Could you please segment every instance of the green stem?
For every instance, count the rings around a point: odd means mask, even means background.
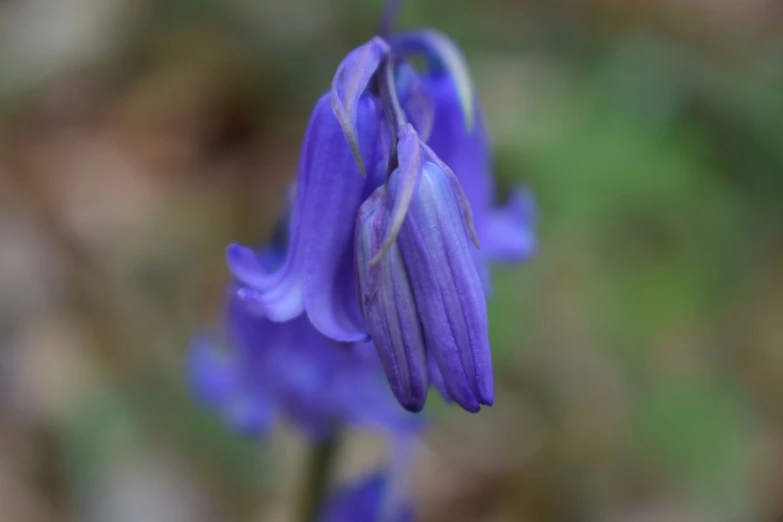
[[[303,496],[304,502],[300,522],[315,522],[324,504],[328,488],[331,471],[336,460],[338,445],[338,436],[334,435],[313,447],[308,467],[305,488]]]

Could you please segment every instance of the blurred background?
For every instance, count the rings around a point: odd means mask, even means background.
[[[497,405],[474,416],[431,399],[432,424],[417,448],[412,494],[420,521],[623,522],[782,521],[783,517],[783,30],[783,4],[775,0],[421,0],[404,3],[399,28],[430,25],[449,33],[464,47],[486,113],[501,195],[521,181],[538,197],[540,253],[526,266],[497,268],[490,318],[498,392]],[[192,399],[185,384],[184,362],[188,338],[201,327],[217,324],[228,274],[223,262],[224,246],[233,241],[259,245],[268,236],[295,168],[308,114],[346,52],[373,35],[381,8],[380,0],[1,0],[0,5],[0,522],[290,521],[298,501],[306,445],[293,430],[283,429],[264,444],[236,437]],[[384,445],[365,433],[351,433],[341,447],[338,477],[352,477],[383,462]]]

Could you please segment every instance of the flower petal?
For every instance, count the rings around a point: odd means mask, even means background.
[[[464,127],[468,131],[472,130],[474,122],[474,115],[475,91],[466,61],[455,42],[441,32],[430,29],[425,29],[404,33],[395,37],[391,42],[393,52],[398,55],[421,54],[439,69],[445,71],[450,77],[456,87],[462,112]]]
[[[350,52],[339,66],[332,82],[331,97],[332,109],[342,128],[355,160],[362,175],[366,176],[367,170],[363,161],[360,144],[360,138],[357,128],[357,109],[358,101],[384,57],[389,53],[389,45],[379,37],[375,37],[368,42]]]
[[[377,182],[375,176],[370,180],[362,178],[343,135],[342,127],[332,112],[329,94],[319,99],[310,121],[300,161],[295,200],[292,210],[289,231],[290,241],[283,266],[275,272],[268,271],[254,251],[235,245],[228,248],[228,263],[237,279],[247,286],[240,296],[255,313],[277,322],[289,321],[305,311],[314,326],[326,336],[344,342],[366,341],[367,336],[355,298],[355,285],[352,273],[353,226],[357,210],[369,191],[368,183]],[[380,158],[378,143],[380,119],[378,108],[370,95],[364,95],[357,100],[356,113],[357,128],[361,139],[361,153],[367,164],[375,168]]]
[[[195,396],[207,405],[217,407],[226,402],[233,392],[236,386],[237,376],[237,367],[235,357],[226,350],[221,348],[215,340],[205,335],[199,335],[192,340],[189,348],[188,361],[188,380]]]
[[[435,101],[435,117],[430,138],[427,143],[438,157],[454,171],[470,203],[479,234],[479,240],[483,239],[481,232],[482,224],[493,203],[495,191],[488,140],[480,107],[477,103],[473,106],[475,124],[468,132],[461,123],[463,119],[460,95],[450,76],[440,71],[432,71],[423,78]]]
[[[263,437],[267,435],[273,426],[276,419],[276,410],[272,396],[257,394],[250,396],[239,394],[233,398],[223,409],[222,413],[227,425],[240,434],[250,437]]]
[[[353,484],[344,487],[332,495],[319,518],[319,522],[363,522],[380,520],[386,500],[389,485],[386,477],[382,473],[364,478]],[[391,522],[413,522],[412,513],[408,505],[397,505],[387,517],[382,519]]]
[[[492,405],[494,393],[485,299],[481,283],[464,231],[460,206],[450,176],[433,162],[425,162],[422,180],[397,240],[402,258],[407,268],[422,325],[427,347],[432,353],[442,373],[449,395],[467,411],[478,411],[481,404]],[[393,175],[389,184],[390,193],[395,197],[398,187]]]
[[[435,165],[443,174],[445,179],[451,187],[452,196],[454,196],[464,229],[474,245],[477,249],[481,249],[475,227],[471,205],[458,179],[449,166],[442,161],[428,146],[423,144],[426,159]]]
[[[239,282],[260,292],[274,292],[288,294],[292,301],[299,303],[300,311],[303,306],[303,262],[305,253],[302,247],[306,239],[301,237],[303,214],[306,218],[306,207],[311,179],[317,166],[319,151],[328,147],[325,143],[330,137],[328,132],[323,132],[324,126],[334,119],[325,95],[316,104],[309,120],[300,155],[295,193],[289,223],[288,246],[282,266],[278,268],[267,266],[252,249],[235,244],[229,245],[226,255],[228,268]]]
[[[495,210],[491,213],[485,228],[485,254],[490,260],[505,262],[517,262],[527,260],[535,253],[537,246],[537,241],[534,229],[535,213],[535,204],[532,196],[528,191],[518,188],[511,195],[506,206]]]
[[[427,393],[426,350],[416,307],[410,283],[396,243],[392,243],[386,255],[374,266],[370,266],[370,259],[376,257],[382,246],[382,241],[390,219],[385,187],[379,187],[374,194],[362,205],[357,216],[356,235],[356,267],[362,308],[367,327],[371,335],[393,393],[403,407],[411,411],[420,411],[424,405]]]
[[[305,268],[304,305],[312,324],[326,336],[342,342],[356,342],[366,340],[367,336],[357,303],[352,261],[353,257],[354,224],[357,212],[367,193],[367,180],[359,176],[358,169],[345,142],[336,141],[341,128],[333,116],[328,125],[330,139],[324,141],[325,149],[317,151],[323,163],[310,182],[302,220],[303,236],[307,242]],[[380,120],[378,108],[370,96],[365,94],[359,101],[357,117],[362,153],[367,164],[374,169],[380,159],[378,143]]]
[[[399,165],[396,174],[400,188],[394,202],[383,243],[380,249],[370,261],[369,266],[375,265],[388,250],[395,240],[404,220],[411,200],[421,178],[421,150],[419,137],[413,128],[411,124],[407,124],[400,130],[398,143]]]
[[[435,102],[432,94],[427,84],[416,72],[411,65],[406,62],[401,62],[395,75],[398,95],[401,104],[406,114],[422,141],[426,142],[429,138],[432,131],[435,117]]]
[[[427,362],[428,370],[429,382],[439,393],[445,402],[450,403],[454,402],[454,401],[447,389],[443,376],[431,351],[428,354],[428,364]]]

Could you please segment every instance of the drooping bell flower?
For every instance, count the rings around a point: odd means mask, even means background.
[[[361,207],[357,218],[356,257],[359,297],[366,322],[395,395],[406,408],[417,412],[423,406],[428,385],[427,357],[436,362],[448,395],[465,409],[474,412],[494,402],[494,393],[485,298],[479,274],[473,260],[469,238],[476,242],[469,205],[457,179],[445,164],[421,144],[412,126],[407,123],[399,131],[399,166],[391,174],[386,185],[379,187]]]
[[[361,479],[340,489],[329,498],[318,520],[320,522],[372,522],[376,521],[399,522],[412,522],[413,514],[409,504],[390,505],[386,502],[389,487],[388,478],[382,474],[376,474]]]
[[[489,285],[487,261],[494,258],[517,259],[529,254],[533,246],[531,200],[523,192],[515,195],[507,209],[496,210],[485,133],[465,65],[455,45],[437,33],[424,31],[393,38],[391,47],[378,36],[348,54],[336,72],[330,93],[319,100],[310,119],[301,154],[289,232],[290,245],[280,268],[269,270],[251,248],[233,245],[228,250],[228,264],[239,283],[235,295],[246,315],[264,323],[269,339],[285,338],[289,324],[321,334],[330,340],[351,343],[373,340],[394,394],[404,407],[414,412],[422,409],[430,383],[446,397],[472,412],[494,400],[484,298]],[[410,52],[423,52],[435,65],[421,77],[403,59]],[[470,248],[466,237],[477,238],[485,243],[481,253]]]
[[[484,122],[478,104],[474,105],[474,127],[467,131],[459,104],[455,86],[450,77],[442,71],[434,70],[424,78],[432,91],[436,106],[433,128],[428,144],[439,157],[453,169],[463,187],[476,217],[477,233],[482,246],[482,256],[489,261],[522,261],[528,259],[535,251],[536,243],[533,227],[532,197],[521,188],[515,189],[506,207],[495,207],[496,192]],[[501,229],[501,233],[495,232],[495,228]]]
[[[189,379],[196,395],[208,406],[218,411],[230,428],[247,435],[264,436],[282,416],[290,418],[308,437],[319,440],[329,436],[339,425],[350,425],[390,433],[414,431],[421,426],[420,420],[410,416],[400,409],[384,382],[376,353],[361,353],[367,346],[347,347],[325,337],[315,330],[304,315],[285,323],[277,323],[242,310],[240,299],[232,313],[233,331],[231,349],[219,345],[213,338],[201,336],[191,344]]]
[[[423,330],[411,283],[397,243],[388,244],[388,251],[371,266],[374,259],[384,247],[384,240],[392,218],[392,201],[385,186],[380,186],[360,208],[356,220],[356,269],[360,306],[393,393],[403,407],[411,411],[420,411],[424,406],[428,392],[427,355]],[[392,176],[420,177],[421,159],[418,145],[415,133],[409,132],[401,139],[405,144],[399,148],[405,150],[413,148],[414,153],[403,155],[404,161]]]
[[[286,322],[274,322],[248,307],[247,301],[242,297],[243,287],[235,284],[229,291],[226,313],[226,324],[229,349],[220,346],[213,338],[201,336],[191,344],[189,378],[195,394],[206,404],[219,412],[231,428],[249,435],[263,436],[282,415],[290,418],[309,438],[322,439],[330,435],[337,426],[345,424],[370,428],[379,431],[396,433],[413,431],[421,427],[421,421],[399,408],[384,381],[380,363],[375,352],[365,344],[344,344],[325,337],[315,329],[304,314]],[[256,258],[265,267],[273,271],[276,259],[282,259],[282,254],[271,248],[259,253]]]
[[[522,188],[514,189],[505,207],[496,207],[496,194],[487,134],[481,109],[476,97],[467,65],[458,47],[450,38],[435,30],[419,30],[399,35],[392,43],[394,51],[403,54],[420,54],[427,59],[428,69],[420,78],[434,104],[434,115],[427,143],[438,157],[451,168],[458,178],[471,205],[478,237],[482,247],[474,256],[486,288],[490,288],[487,262],[521,262],[532,256],[537,244],[534,230],[535,210],[531,195]],[[401,92],[404,101],[408,92]]]
[[[290,224],[290,244],[285,261],[280,269],[271,273],[259,263],[253,249],[233,244],[227,250],[227,262],[235,277],[246,287],[242,298],[253,302],[255,308],[270,320],[278,322],[290,321],[305,312],[313,326],[323,334],[338,341],[355,342],[366,339],[362,318],[355,299],[353,264],[353,225],[358,207],[373,189],[373,177],[367,178],[366,173],[374,173],[381,156],[380,135],[380,110],[374,96],[364,92],[379,63],[388,51],[388,45],[378,37],[350,53],[340,65],[330,94],[324,95],[317,103],[310,119],[302,148],[296,183],[296,192]]]

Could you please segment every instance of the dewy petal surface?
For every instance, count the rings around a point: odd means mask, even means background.
[[[346,140],[340,123],[332,112],[330,95],[324,95],[316,105],[308,127],[300,160],[296,192],[289,228],[290,244],[282,267],[274,272],[265,269],[251,250],[237,245],[230,246],[227,254],[228,264],[237,279],[251,289],[253,302],[271,320],[281,322],[291,320],[305,311],[316,329],[332,339],[347,342],[354,342],[366,339],[360,312],[356,305],[352,261],[354,219],[359,206],[368,192],[367,181],[361,174]],[[365,164],[374,168],[380,159],[379,134],[380,117],[378,107],[370,95],[362,95],[357,102],[356,119],[361,151]]]
[[[481,282],[473,260],[458,202],[447,174],[432,162],[425,162],[419,187],[411,203],[406,220],[396,240],[409,276],[424,333],[426,345],[440,368],[448,394],[467,411],[478,411],[481,404],[491,405],[494,400],[494,393],[485,299]],[[395,198],[399,189],[396,177],[392,175],[389,182],[390,195]]]

